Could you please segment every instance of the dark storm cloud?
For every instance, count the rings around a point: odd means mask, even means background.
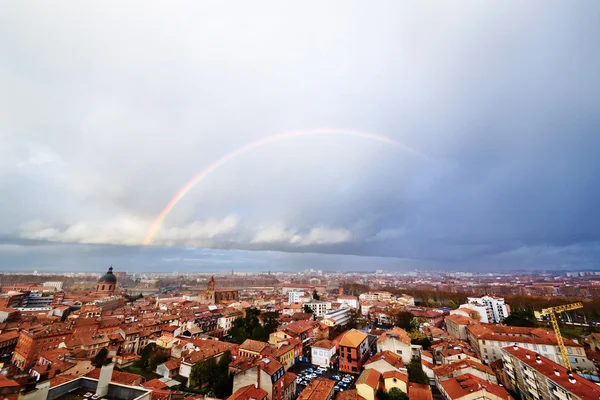
[[[178,260],[189,266],[192,260],[181,247],[228,249],[210,263],[242,261],[255,268],[278,266],[266,250],[289,252],[280,262],[289,266],[321,261],[332,269],[336,263],[403,269],[408,264],[432,267],[531,267],[596,268],[600,233],[599,92],[600,53],[594,39],[600,36],[599,5],[587,2],[531,2],[517,5],[500,2],[419,3],[414,5],[383,1],[287,4],[276,2],[241,2],[236,6],[192,2],[164,7],[139,7],[147,3],[60,4],[48,10],[14,2],[0,13],[0,86],[0,206],[4,210],[0,223],[2,264],[6,266],[42,265],[44,259],[76,266],[87,256],[103,262],[113,259],[160,269]],[[267,145],[237,157],[203,180],[169,214],[150,248],[134,257],[149,226],[174,194],[201,169],[240,146],[277,132],[323,126],[351,128],[384,134],[426,154],[432,161],[375,141],[346,137],[295,138]],[[70,261],[56,257],[57,248],[72,255]],[[347,256],[390,257],[387,262]],[[203,258],[197,268],[209,268]]]

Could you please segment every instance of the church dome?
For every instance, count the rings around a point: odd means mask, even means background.
[[[112,265],[105,274],[101,276],[99,280],[97,281],[100,283],[115,283],[117,282],[117,278],[116,277],[113,273],[113,270]]]

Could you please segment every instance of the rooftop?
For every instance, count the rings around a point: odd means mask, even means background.
[[[502,349],[503,351],[511,355],[565,389],[571,392],[581,398],[600,398],[600,387],[576,374],[569,376],[566,368],[552,361],[547,358],[526,349],[519,347],[509,346]]]

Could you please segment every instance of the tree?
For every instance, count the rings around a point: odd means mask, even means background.
[[[316,289],[314,289],[312,294],[312,298],[315,300],[320,300],[320,297],[317,292]]]
[[[387,394],[389,400],[408,400],[409,398],[406,393],[402,392],[399,388],[394,387],[389,390]]]
[[[268,334],[267,336],[265,329],[260,325],[256,325],[252,331],[252,336],[251,336],[253,340],[264,341],[268,340]]]
[[[268,336],[269,335],[276,331],[279,325],[279,314],[276,312],[267,312],[263,314],[263,316],[264,328]]]
[[[230,364],[232,360],[232,356],[230,351],[228,349],[221,357],[218,362],[217,365],[220,371],[228,371],[229,365]]]
[[[194,387],[201,386],[205,383],[212,384],[216,379],[219,375],[219,372],[215,358],[211,358],[206,360],[198,362],[192,366],[189,377],[190,386]]]
[[[103,366],[105,363],[108,356],[108,350],[104,347],[98,351],[92,362],[92,365],[99,368]]]
[[[154,343],[150,343],[142,349],[142,351],[140,355],[141,357],[139,361],[139,363],[140,367],[146,370],[147,370],[150,365],[150,360],[156,349],[156,344]]]
[[[309,306],[305,304],[303,307],[303,311],[306,313],[312,314],[314,313],[313,309],[309,307]]]
[[[537,322],[534,315],[532,311],[526,310],[520,309],[522,310],[517,310],[511,311],[510,315],[504,319],[503,324],[510,326],[533,327],[537,327]]]
[[[212,388],[212,392],[215,397],[219,399],[225,399],[229,397],[232,393],[233,385],[233,375],[226,373],[220,375],[215,381]]]
[[[408,312],[404,311],[399,312],[393,316],[392,321],[394,326],[397,326],[408,331],[409,330],[411,329],[411,322],[413,318],[412,314]]]
[[[422,384],[429,384],[429,379],[423,370],[421,364],[416,362],[412,362],[407,365],[407,369],[409,381]]]

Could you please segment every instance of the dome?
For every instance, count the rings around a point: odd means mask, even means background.
[[[110,283],[116,283],[117,279],[115,275],[113,274],[113,270],[112,265],[105,274],[101,276],[99,280],[97,281],[100,283],[105,283],[103,282]]]

